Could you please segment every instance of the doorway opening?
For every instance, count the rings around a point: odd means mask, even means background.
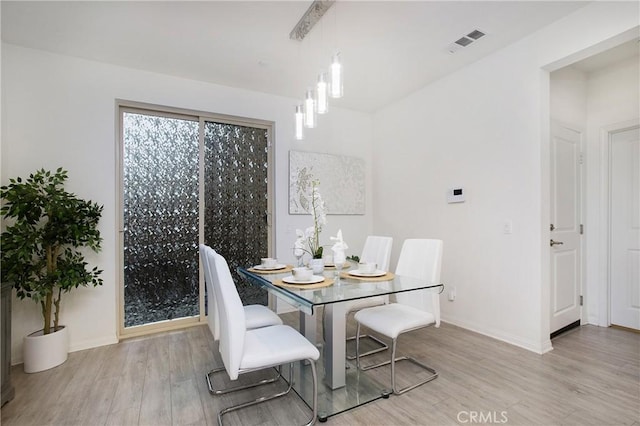
[[[584,169],[584,188],[581,206],[583,210],[582,225],[584,252],[580,269],[582,276],[582,291],[576,294],[583,303],[579,317],[581,325],[587,323],[605,327],[611,324],[610,316],[612,295],[609,282],[612,269],[621,270],[610,261],[611,251],[609,235],[611,225],[609,192],[610,180],[610,158],[608,132],[622,127],[611,123],[627,123],[631,120],[637,120],[640,101],[637,76],[639,71],[639,58],[636,31],[617,38],[617,44],[612,48],[612,39],[589,49],[597,54],[550,72],[550,120],[584,132],[584,149],[581,157]],[[550,272],[549,300],[550,334],[554,334],[551,318],[554,314],[554,295],[551,282],[554,278]],[[627,288],[625,297],[635,300],[640,297]],[[623,268],[635,271],[639,269],[633,261]],[[551,254],[555,248],[562,249],[563,244],[550,247]],[[638,285],[638,274],[633,272],[632,277]],[[584,58],[584,52],[577,52],[574,56]],[[551,159],[549,170],[550,181],[553,168]],[[562,239],[554,239],[552,230],[550,234],[552,240],[562,242]],[[549,265],[549,273],[553,267],[553,258]],[[567,64],[570,57],[558,63]],[[628,153],[624,158],[628,159],[634,154]],[[603,51],[605,45],[609,49]]]

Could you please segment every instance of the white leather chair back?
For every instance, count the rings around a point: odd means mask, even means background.
[[[218,310],[215,299],[215,295],[213,287],[214,274],[213,270],[213,266],[208,260],[207,253],[207,249],[215,252],[214,250],[204,244],[200,244],[199,247],[200,257],[204,272],[207,295],[207,319],[209,327],[215,341],[218,341],[220,333],[219,328],[219,317]]]
[[[208,254],[209,263],[215,264],[214,290],[220,319],[220,334],[219,349],[226,370],[231,380],[236,380],[237,378],[243,352],[246,329],[246,322],[244,309],[231,275],[227,262],[222,256],[209,249]]]
[[[375,262],[377,264],[377,268],[388,272],[393,241],[393,237],[373,236],[368,236],[366,240],[360,257],[361,261]]]
[[[403,244],[396,269],[396,275],[408,276],[427,280],[434,283],[440,283],[440,278],[442,258],[443,244],[442,240],[430,239],[406,239]],[[431,289],[433,290],[413,291],[395,294],[397,302],[430,312],[434,315],[436,328],[440,325],[440,300],[439,289]]]

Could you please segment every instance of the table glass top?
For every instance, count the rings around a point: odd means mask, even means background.
[[[244,268],[238,268],[238,272],[253,282],[253,284],[259,285],[271,292],[277,293],[279,297],[283,298],[304,311],[312,312],[314,306],[330,304],[376,296],[386,295],[416,290],[432,288],[436,291],[441,291],[442,283],[433,283],[417,278],[396,275],[391,279],[384,281],[370,280],[364,280],[353,278],[341,278],[339,282],[326,287],[309,289],[301,288],[283,287],[273,284],[291,272],[263,274],[249,271]],[[333,279],[335,274],[334,269],[325,269],[323,275],[328,279]]]

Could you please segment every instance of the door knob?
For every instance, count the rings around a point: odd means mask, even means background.
[[[550,246],[553,247],[555,245],[561,245],[564,243],[559,241],[554,241],[552,238],[550,241]]]

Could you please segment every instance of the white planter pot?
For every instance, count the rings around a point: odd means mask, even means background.
[[[322,259],[310,259],[309,264],[309,268],[313,269],[313,274],[322,274],[324,270],[324,260]]]
[[[23,347],[24,369],[25,373],[34,373],[50,369],[59,365],[65,362],[68,355],[69,345],[68,330],[66,326],[61,326],[58,330],[45,336],[42,329],[23,338]]]

